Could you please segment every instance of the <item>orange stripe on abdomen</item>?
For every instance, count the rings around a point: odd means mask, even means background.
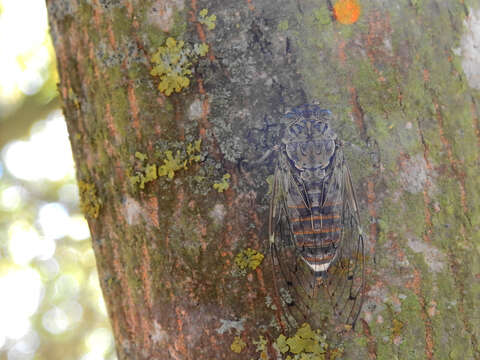
[[[297,240],[297,246],[303,248],[323,248],[331,246],[333,243],[333,245],[337,244],[340,240],[340,236],[335,239],[324,239],[306,240],[300,241],[302,240]]]
[[[328,215],[308,216],[307,216],[300,218],[296,218],[289,220],[292,222],[302,222],[319,220],[338,219],[340,219],[340,215],[338,214],[330,214]]]
[[[318,256],[308,256],[302,255],[306,262],[313,264],[322,264],[330,262],[334,257],[334,254],[330,254],[322,257]]]
[[[326,227],[322,228],[316,229],[311,229],[307,230],[294,232],[294,235],[301,235],[320,234],[334,232],[338,232],[342,229],[339,227]]]
[[[327,207],[340,206],[344,203],[340,202],[325,202],[322,206],[322,208]],[[297,205],[288,205],[288,208],[296,209],[300,208],[301,209],[309,208],[304,204],[301,204]]]

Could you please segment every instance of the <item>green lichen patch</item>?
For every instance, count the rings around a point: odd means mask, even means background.
[[[263,260],[264,256],[263,254],[251,248],[247,248],[236,255],[235,260],[235,264],[242,270],[251,269],[249,270],[254,270],[260,265]]]
[[[277,30],[281,31],[285,31],[288,30],[289,26],[288,20],[284,20],[280,21],[280,22],[277,27]]]
[[[258,360],[269,360],[270,358],[268,355],[267,345],[268,343],[267,339],[265,339],[261,334],[258,340],[253,340],[253,345],[255,345],[256,346],[255,351],[260,353]]]
[[[158,87],[159,91],[163,93],[167,96],[171,95],[174,91],[178,93],[189,86],[190,82],[190,77],[192,73],[192,64],[197,61],[199,56],[205,56],[208,51],[208,45],[204,44],[195,44],[193,48],[185,44],[184,41],[178,41],[171,37],[166,39],[164,46],[159,47],[156,53],[152,56],[151,60],[154,65],[150,73],[154,76],[158,76],[160,80]]]
[[[268,295],[265,298],[265,304],[267,308],[275,311],[277,310],[277,306],[274,303],[272,298]]]
[[[282,287],[279,291],[280,291],[280,298],[283,304],[287,305],[292,305],[294,301],[292,296],[288,290]]]
[[[411,4],[418,10],[423,6],[423,0],[411,0]]]
[[[213,184],[213,188],[219,192],[223,192],[229,188],[229,184],[230,174],[226,173],[227,174],[224,174],[221,181]]]
[[[260,355],[259,360],[264,360],[268,359],[267,346],[267,341],[264,337],[260,335],[259,340],[254,340],[253,343],[256,347],[256,352],[260,352]]]
[[[91,218],[97,218],[101,207],[101,201],[97,197],[96,189],[94,184],[81,181],[79,181],[78,184],[80,199],[81,199],[80,203],[80,207],[84,215]]]
[[[208,10],[206,9],[202,9],[199,13],[199,22],[204,25],[209,29],[207,30],[212,30],[215,28],[216,24],[216,15],[212,15],[208,16]]]
[[[330,359],[336,359],[343,354],[343,350],[339,348],[331,348],[326,340],[326,336],[321,334],[320,330],[312,330],[308,323],[304,323],[296,332],[293,336],[287,337],[282,334],[277,338],[273,345],[278,352],[286,356],[285,360],[323,360],[327,358]]]
[[[329,10],[326,6],[323,6],[313,11],[314,17],[318,24],[323,25],[327,25],[331,23],[331,14]]]
[[[246,347],[246,343],[238,336],[236,336],[233,342],[230,347],[233,352],[237,353],[241,353],[244,348]]]
[[[207,44],[204,43],[200,44],[196,44],[194,45],[194,49],[193,51],[195,55],[203,57],[204,55],[205,57],[208,52],[209,48]]]
[[[268,186],[267,195],[269,195],[273,194],[273,189],[274,175],[269,175],[265,180]]]

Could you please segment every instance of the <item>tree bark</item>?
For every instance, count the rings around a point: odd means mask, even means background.
[[[247,172],[239,171],[238,161],[258,158],[278,143],[285,120],[282,116],[290,107],[317,100],[334,114],[334,128],[341,139],[351,144],[346,150],[367,236],[367,298],[355,333],[329,339],[332,348],[342,348],[344,359],[480,359],[479,171],[480,144],[478,63],[475,59],[475,46],[480,46],[473,32],[480,22],[480,9],[475,1],[405,0],[343,0],[352,12],[360,9],[360,18],[344,19],[335,1],[300,0],[149,0],[47,0],[51,32],[56,50],[60,77],[59,90],[68,126],[85,213],[88,217],[101,283],[113,329],[119,359],[277,359],[273,344],[283,330],[276,324],[281,315],[265,303],[274,293],[268,255],[256,269],[240,269],[234,258],[247,247],[268,254],[268,176],[273,173],[273,159]],[[180,63],[189,84],[168,95],[157,89],[163,78],[150,72],[158,66],[153,57],[159,48],[184,54],[192,65]],[[207,55],[195,55],[187,50],[204,43],[208,45]],[[165,162],[169,151],[178,164]],[[257,343],[262,335],[267,342],[263,347]],[[175,46],[168,48],[168,38],[175,40]]]

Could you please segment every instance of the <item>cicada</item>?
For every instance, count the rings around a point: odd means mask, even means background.
[[[309,320],[326,307],[333,310],[334,317],[348,328],[353,327],[360,313],[364,297],[365,275],[364,239],[361,228],[359,212],[349,169],[344,155],[342,143],[329,125],[330,111],[315,105],[306,104],[295,108],[285,115],[290,121],[285,129],[281,142],[276,148],[278,156],[274,176],[270,210],[269,230],[270,244],[276,289],[285,306],[296,319],[302,321]]]

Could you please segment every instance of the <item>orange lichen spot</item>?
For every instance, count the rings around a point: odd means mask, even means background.
[[[361,7],[357,0],[339,0],[334,6],[334,14],[337,21],[342,24],[351,24],[355,23],[358,19],[360,15],[361,11]]]

